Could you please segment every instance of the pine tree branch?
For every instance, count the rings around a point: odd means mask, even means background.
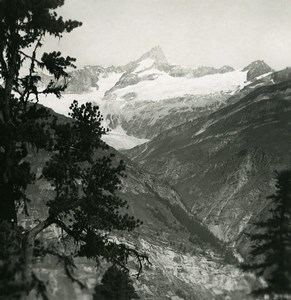
[[[74,237],[74,232],[64,223],[58,219],[56,218],[54,218],[53,221],[53,223],[57,225],[69,235],[73,237]],[[83,237],[79,238],[84,241],[86,240],[81,238]]]
[[[144,261],[151,265],[151,263],[148,256],[144,254],[140,254],[137,250],[131,248],[127,248],[128,255],[130,256],[134,256],[137,260],[139,265],[139,269],[137,274],[135,275],[137,278],[138,279],[140,275],[141,274],[143,269],[143,265]]]
[[[21,50],[19,50],[18,53],[21,54],[32,61],[36,62],[40,65],[44,64],[42,63],[44,62],[39,61],[39,60],[32,56],[27,54]]]
[[[73,269],[76,268],[76,267],[71,256],[68,256],[52,250],[53,249],[48,249],[47,248],[46,253],[54,256],[58,258],[61,263],[62,261],[64,268],[64,270],[67,276],[72,282],[77,283],[80,287],[81,289],[86,288],[85,284],[83,283],[77,278],[73,275]]]
[[[34,238],[41,232],[48,227],[54,223],[54,218],[51,216],[48,217],[48,218],[41,222],[30,230],[28,231],[29,237],[30,235],[33,239]]]
[[[151,263],[148,256],[146,254],[142,254],[137,251],[136,249],[126,247],[125,249],[127,260],[129,256],[134,257],[137,259],[139,267],[136,277],[139,278],[139,277],[142,272],[143,268],[143,264],[145,261],[149,264],[151,265]],[[66,232],[67,232],[67,234],[73,237],[74,237],[74,232],[66,225],[61,221],[55,218],[54,223],[57,225]],[[79,240],[86,242],[86,238],[81,236],[80,235]],[[116,263],[123,268],[127,269],[123,264],[119,263]]]

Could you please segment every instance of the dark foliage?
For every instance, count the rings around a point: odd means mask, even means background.
[[[122,270],[115,266],[112,266],[106,271],[102,279],[101,284],[97,284],[94,291],[93,300],[124,300],[139,299],[139,297],[135,291],[132,281],[127,271]]]
[[[276,192],[268,198],[271,200],[271,208],[269,211],[270,215],[266,220],[255,223],[256,229],[256,233],[249,234],[252,245],[249,262],[241,266],[244,271],[249,271],[253,272],[258,276],[263,276],[268,286],[259,288],[253,291],[254,295],[261,296],[268,295],[277,299],[288,299],[291,295],[291,171],[283,171],[276,174]]]
[[[56,86],[51,84],[43,89],[37,87],[41,79],[37,71],[45,68],[56,76],[67,76],[66,67],[74,67],[73,63],[75,59],[69,57],[63,58],[60,53],[44,53],[42,59],[37,59],[37,51],[42,45],[42,40],[45,35],[51,35],[60,38],[64,32],[69,32],[82,24],[71,20],[65,21],[56,14],[53,10],[63,5],[64,0],[47,0],[43,1],[25,0],[0,0],[0,76],[1,80],[0,91],[0,168],[1,172],[0,185],[0,191],[1,197],[5,196],[0,203],[0,219],[17,224],[17,203],[27,205],[28,200],[24,192],[28,184],[33,182],[34,178],[30,171],[29,163],[24,160],[28,152],[27,148],[28,144],[39,149],[48,147],[50,142],[50,135],[46,126],[49,113],[45,108],[36,105],[39,94],[52,94],[59,95],[65,86]],[[20,75],[23,64],[29,64],[28,75]]]
[[[94,259],[98,263],[100,256],[126,269],[127,257],[132,256],[137,257],[141,269],[144,256],[123,244],[116,244],[109,237],[111,230],[133,230],[140,222],[124,212],[128,205],[115,194],[120,187],[120,177],[124,176],[124,165],[123,161],[112,163],[113,156],[108,153],[108,147],[102,142],[101,137],[106,131],[100,124],[102,118],[98,109],[90,104],[79,106],[75,101],[71,107],[72,122],[58,122],[56,118],[52,117],[47,109],[38,105],[39,95],[55,95],[59,97],[66,87],[67,67],[74,68],[74,58],[62,56],[61,52],[44,53],[40,59],[37,54],[45,36],[49,35],[59,38],[82,24],[73,20],[63,20],[54,10],[64,5],[64,0],[0,0],[0,218],[0,294],[4,299],[25,297],[35,286],[45,299],[45,286],[32,271],[33,256],[42,257],[48,254],[56,256],[64,265],[64,269],[69,278],[81,284],[73,275],[74,264],[73,256],[64,251],[64,247],[51,247],[37,239],[38,235],[51,225],[58,226],[64,232],[63,241],[68,237],[73,240],[76,249],[70,253]],[[42,177],[49,181],[55,191],[47,203],[49,213],[43,220],[31,220],[32,227],[22,228],[19,224],[18,218],[20,213],[24,213],[27,218],[33,218],[28,215],[31,203],[26,194],[27,185],[36,183],[36,177],[31,170],[28,155],[31,151],[41,149],[52,152],[51,158],[44,168]],[[43,88],[39,72],[45,68],[56,79]],[[22,75],[24,70],[23,65],[28,66],[27,75]]]

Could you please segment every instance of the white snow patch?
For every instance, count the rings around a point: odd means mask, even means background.
[[[109,73],[108,76],[102,75],[104,76],[100,77],[98,83],[97,81],[98,88],[99,86],[98,92],[98,96],[102,98],[104,97],[105,92],[112,88],[119,80],[124,73],[118,73],[112,72],[114,73]]]
[[[145,59],[140,62],[139,63],[138,67],[134,70],[135,73],[140,72],[146,69],[151,67],[154,64],[155,60],[151,58],[147,58]]]
[[[129,149],[133,148],[138,145],[140,145],[149,141],[149,139],[140,139],[133,136],[127,135],[127,134],[123,128],[119,125],[118,126],[118,127],[102,137],[103,140],[110,146],[118,150],[125,149]]]
[[[267,73],[266,73],[256,77],[255,80],[259,80],[263,78],[268,76],[274,72],[269,72]]]

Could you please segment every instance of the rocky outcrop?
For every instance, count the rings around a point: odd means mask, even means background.
[[[221,67],[218,71],[220,73],[225,73],[235,71],[235,69],[234,68],[230,66],[225,65]]]
[[[118,73],[122,74],[123,71],[121,67],[113,67],[113,66],[105,68],[100,66],[84,66],[86,67],[69,72],[69,76],[66,80],[67,86],[65,93],[81,94],[91,92],[92,88],[99,89],[98,81],[102,78],[106,78],[110,73]],[[42,84],[46,84],[53,79],[53,77],[42,73],[39,74],[42,78]],[[61,79],[57,83],[63,84],[65,80]]]
[[[291,68],[289,67],[280,71],[274,72],[271,77],[274,81],[275,82],[286,81],[291,80]]]
[[[247,80],[250,81],[254,80],[257,77],[267,73],[273,72],[275,71],[262,60],[258,60],[253,62],[244,68],[243,71],[247,71]]]
[[[160,46],[156,46],[149,51],[142,55],[137,61],[138,62],[142,61],[148,58],[150,58],[154,60],[156,64],[168,64],[168,62],[164,53],[161,47]]]

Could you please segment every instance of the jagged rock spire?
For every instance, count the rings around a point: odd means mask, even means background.
[[[160,46],[155,46],[155,47],[151,49],[151,50],[147,52],[143,55],[141,57],[138,61],[139,61],[143,60],[147,58],[151,58],[155,60],[158,63],[168,63],[168,62],[164,53]]]

